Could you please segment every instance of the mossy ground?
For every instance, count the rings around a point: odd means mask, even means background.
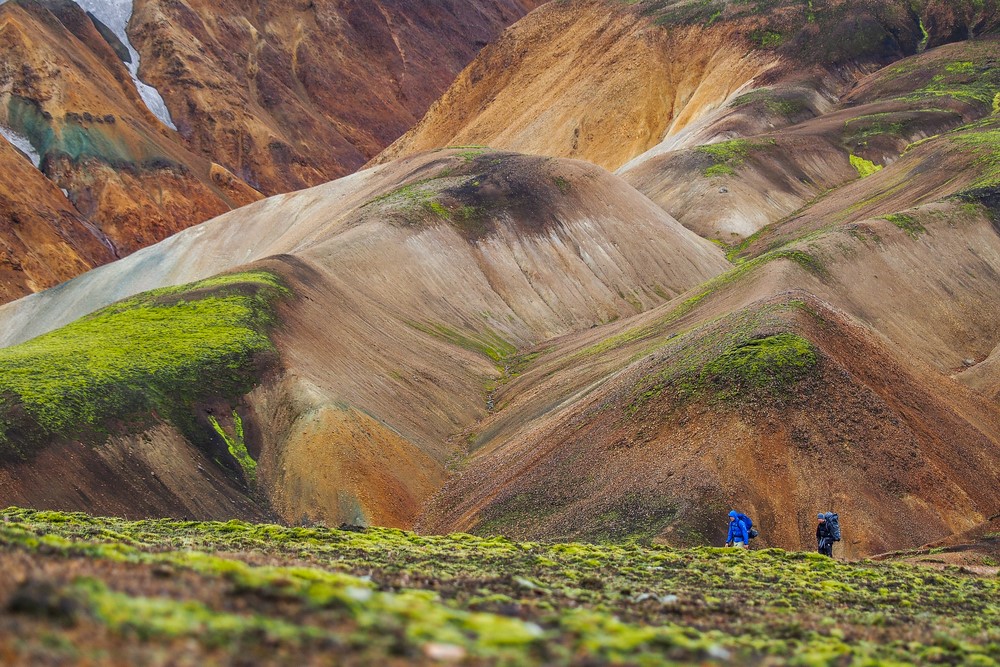
[[[882,216],[884,219],[906,232],[910,236],[915,239],[927,232],[926,228],[911,215],[900,213]]]
[[[857,172],[860,178],[865,178],[883,169],[883,166],[874,163],[861,157],[851,154],[849,156],[850,162]]]
[[[787,329],[790,325],[788,315],[797,310],[808,310],[808,306],[801,301],[792,300],[739,311],[719,320],[707,323],[681,335],[669,338],[655,348],[662,360],[655,371],[646,375],[638,382],[629,407],[630,414],[636,412],[661,395],[668,394],[674,401],[682,403],[692,399],[743,403],[752,402],[765,397],[771,402],[784,400],[796,393],[796,386],[813,372],[819,361],[819,353],[812,343]]]
[[[192,284],[151,291],[113,304],[62,328],[16,346],[0,350],[0,456],[27,456],[37,445],[59,437],[81,437],[108,432],[113,425],[144,421],[153,409],[168,418],[183,419],[185,411],[199,399],[235,399],[251,389],[255,380],[257,357],[274,349],[266,330],[273,322],[273,301],[287,291],[276,276],[266,272],[256,271],[220,276]]]
[[[707,177],[727,176],[735,174],[738,167],[742,165],[753,152],[759,151],[775,145],[775,141],[771,139],[765,139],[753,141],[746,139],[735,139],[728,141],[700,146],[694,150],[711,158],[711,164],[705,168],[703,173]]]
[[[449,654],[468,664],[679,664],[750,663],[816,665],[867,664],[995,664],[1000,658],[1000,582],[897,564],[868,562],[845,564],[813,554],[769,550],[741,552],[712,548],[682,550],[626,544],[608,545],[517,543],[501,538],[479,538],[462,534],[433,537],[386,529],[351,531],[226,522],[127,521],[11,508],[0,513],[0,561],[32,560],[30,572],[1,590],[0,624],[20,634],[0,640],[0,648],[31,656],[36,649],[84,657],[116,638],[126,640],[132,652],[164,650],[178,640],[209,663],[229,663],[239,658],[306,662],[324,655],[352,664],[425,663]]]

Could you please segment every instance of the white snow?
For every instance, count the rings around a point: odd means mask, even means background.
[[[155,88],[141,81],[137,74],[140,63],[139,55],[129,40],[126,29],[133,12],[133,0],[74,0],[83,10],[91,13],[115,34],[127,48],[131,56],[132,63],[123,63],[129,71],[139,94],[151,112],[167,126],[176,130],[162,96]],[[1,5],[7,0],[0,0]]]
[[[0,125],[0,134],[16,148],[27,155],[36,168],[40,168],[41,157],[27,138],[11,129]]]
[[[137,74],[140,62],[139,54],[132,45],[127,34],[126,29],[133,11],[133,0],[74,0],[83,9],[91,13],[109,28],[122,42],[128,50],[131,56],[132,63],[124,63],[129,70],[133,80],[140,95],[152,113],[158,117],[165,125],[176,130],[162,96],[155,88],[141,81]]]

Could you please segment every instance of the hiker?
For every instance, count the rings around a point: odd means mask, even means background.
[[[732,509],[729,513],[730,520],[727,540],[725,546],[738,548],[747,549],[749,545],[750,535],[750,529],[747,523],[749,519]]]
[[[819,553],[832,558],[833,554],[832,551],[834,542],[841,539],[839,523],[839,514],[828,512],[826,513],[817,513],[817,524],[816,535]]]

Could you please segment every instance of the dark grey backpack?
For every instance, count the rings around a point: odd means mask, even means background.
[[[839,516],[837,513],[827,512],[824,516],[831,535],[834,541],[841,541],[841,529],[839,523]]]

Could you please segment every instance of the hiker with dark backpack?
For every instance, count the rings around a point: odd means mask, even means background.
[[[749,541],[758,535],[758,531],[754,529],[752,520],[744,514],[731,510],[729,514],[730,519],[728,535],[725,547],[733,547],[745,549],[749,547]]]
[[[817,519],[818,523],[816,533],[819,554],[833,558],[832,548],[835,541],[840,541],[841,537],[841,533],[839,523],[839,515],[831,512],[817,514]]]

